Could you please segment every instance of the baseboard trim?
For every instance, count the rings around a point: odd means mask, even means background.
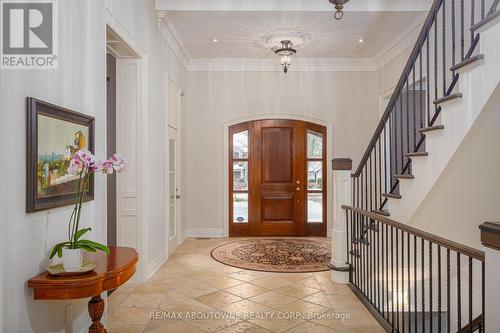
[[[147,268],[146,277],[145,281],[148,281],[161,267],[168,259],[168,249],[165,249],[149,264]]]
[[[223,238],[223,232],[224,232],[222,228],[214,228],[204,229],[192,228],[186,230],[184,236],[183,234],[183,239],[188,238]]]

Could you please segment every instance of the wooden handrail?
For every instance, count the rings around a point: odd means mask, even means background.
[[[421,31],[408,60],[386,108],[376,129],[364,154],[356,170],[353,174],[354,177],[358,177],[371,154],[390,116],[400,94],[405,85],[408,76],[413,69],[413,65],[418,58],[421,48],[426,40],[428,32],[434,23],[437,15],[442,4],[443,0],[434,0],[433,4],[425,21]]]
[[[354,212],[388,225],[404,231],[415,236],[456,252],[473,258],[483,262],[485,261],[485,254],[484,252],[459,243],[447,239],[424,231],[407,225],[375,213],[370,212],[354,207],[348,205],[344,205],[341,207],[345,210]]]

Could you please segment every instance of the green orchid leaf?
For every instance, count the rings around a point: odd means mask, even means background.
[[[82,236],[86,233],[92,230],[90,229],[92,228],[86,228],[79,230],[76,232],[74,237],[75,241],[78,241],[81,237]]]
[[[98,250],[105,252],[108,256],[110,252],[110,248],[105,245],[95,242],[88,240],[80,240],[76,243],[81,244],[87,246],[89,246]]]
[[[62,256],[62,250],[64,247],[68,247],[70,244],[70,242],[64,242],[62,243],[56,244],[53,248],[50,255],[50,259],[51,259],[57,254],[60,259]]]
[[[95,251],[96,253],[96,249],[92,247],[83,245],[79,245],[79,248],[83,249],[85,251],[94,253]]]

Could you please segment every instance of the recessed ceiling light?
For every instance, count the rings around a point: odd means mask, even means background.
[[[219,41],[217,40],[219,39],[215,38],[211,40],[213,41],[212,42],[216,43]]]
[[[363,43],[364,41],[364,39],[358,39],[359,44],[360,43]]]

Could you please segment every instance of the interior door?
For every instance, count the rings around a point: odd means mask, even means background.
[[[254,164],[250,184],[253,207],[251,211],[253,222],[253,235],[302,235],[304,231],[304,199],[303,195],[304,161],[303,127],[300,122],[289,120],[261,120],[253,123],[253,148]]]
[[[170,127],[168,131],[168,153],[169,157],[168,168],[168,213],[169,217],[168,236],[168,240],[169,254],[172,254],[179,245],[180,225],[180,208],[179,199],[180,199],[178,167],[179,153],[178,145],[177,130]]]

